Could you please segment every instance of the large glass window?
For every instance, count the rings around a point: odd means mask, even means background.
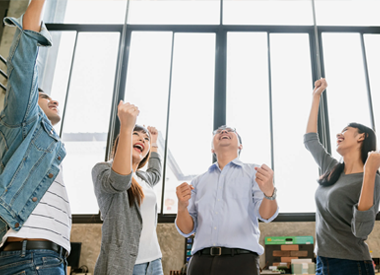
[[[126,9],[127,5],[127,0],[55,0],[53,1],[47,1],[44,10],[44,22],[49,23],[81,24],[121,24],[125,22]]]
[[[243,140],[242,161],[259,164],[266,163],[274,169],[281,213],[315,212],[314,195],[319,170],[302,143],[310,108],[312,89],[317,66],[312,0],[190,0],[176,1],[154,0],[103,0],[59,0],[46,3],[44,20],[52,32],[54,47],[41,50],[39,61],[40,86],[60,102],[63,120],[57,127],[68,151],[64,166],[64,174],[74,214],[97,214],[98,208],[92,187],[91,170],[96,162],[103,161],[114,137],[107,138],[109,129],[115,129],[116,105],[112,106],[112,99],[127,101],[137,105],[141,111],[137,123],[158,127],[159,133],[158,144],[163,163],[162,179],[155,188],[161,218],[169,217],[177,211],[176,187],[184,181],[189,182],[196,176],[205,172],[212,163],[211,144],[213,126],[222,123],[236,127]],[[332,156],[341,158],[335,151],[335,135],[352,120],[371,126],[374,117],[376,129],[380,129],[379,107],[380,97],[378,76],[380,72],[380,32],[375,28],[380,22],[376,12],[380,1],[354,0],[316,0],[316,17],[321,39],[321,67],[329,85],[326,92],[328,113],[325,117],[322,137],[330,135]],[[343,32],[337,33],[337,28],[330,26],[339,25]],[[373,108],[369,108],[369,93]],[[128,24],[123,26],[126,16]]]
[[[369,73],[370,86],[371,90],[372,103],[373,115],[375,122],[375,127],[377,132],[378,142],[378,148],[380,148],[380,81],[378,76],[380,75],[380,54],[379,50],[380,46],[380,34],[369,34],[364,36],[366,50],[367,62]]]
[[[99,209],[94,195],[91,174],[92,167],[99,161],[104,161],[108,129],[109,127],[111,104],[114,86],[114,81],[118,49],[119,33],[79,33],[69,91],[66,109],[64,116],[62,136],[67,152],[67,156],[64,161],[64,178],[67,188],[73,214],[86,214],[97,213]]]
[[[130,0],[130,10],[128,18],[128,24],[182,24],[186,25],[193,24],[219,24],[220,18],[220,0],[183,0],[179,1],[163,0]]]
[[[163,213],[177,213],[177,206],[176,187],[185,181],[190,183],[191,179],[200,174],[206,171],[211,164],[212,157],[211,148],[213,121],[214,83],[215,57],[215,34],[206,33],[202,34],[194,33],[175,33],[173,61],[172,86],[171,93],[169,131],[168,142],[168,155],[166,169],[164,204]]]
[[[378,15],[378,11],[380,10],[380,1],[376,0],[327,0],[329,1],[321,0],[315,0],[316,12],[316,19],[318,25],[334,26],[380,26],[380,19]]]
[[[172,32],[132,32],[129,60],[125,97],[125,101],[134,104],[139,107],[140,113],[137,120],[137,124],[142,124],[155,126],[159,132],[158,147],[163,162],[164,155],[166,132],[168,98],[170,71],[172,39]],[[162,183],[163,177],[161,181],[156,185],[154,189],[156,193],[159,209],[157,210],[160,212],[162,193]]]
[[[310,154],[305,148],[303,142],[303,137],[306,127],[311,104],[312,79],[309,44],[309,38],[307,34],[271,34],[270,38],[270,42],[272,81],[272,94],[274,149],[274,162],[275,182],[279,192],[278,201],[281,208],[281,212],[315,212],[314,193],[317,187],[318,168]]]
[[[362,51],[359,33],[323,33],[322,37],[323,43],[323,49],[326,77],[329,85],[327,89],[327,99],[329,114],[330,134],[332,153],[334,157],[339,159],[340,155],[336,151],[336,134],[342,131],[345,126],[351,122],[357,122],[371,127],[370,114],[368,106],[368,96],[365,77]]]
[[[246,162],[260,164],[265,163],[271,167],[270,105],[269,98],[269,92],[267,42],[267,33],[255,33],[229,32],[227,38],[227,125],[237,128],[237,131],[242,138],[243,146],[241,153],[241,160]]]
[[[230,25],[313,25],[313,20],[311,0],[232,0],[223,0],[223,24]]]

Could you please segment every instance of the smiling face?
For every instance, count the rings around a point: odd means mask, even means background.
[[[242,149],[242,144],[240,144],[238,136],[235,129],[234,129],[230,127],[222,127],[220,128],[214,132],[213,143],[212,153],[218,154],[221,150],[229,150],[234,153],[237,152]]]
[[[145,158],[148,153],[150,149],[150,137],[148,133],[143,130],[134,130],[133,134],[132,145],[133,143],[133,148],[132,153],[133,161],[139,163]]]
[[[337,142],[336,149],[339,154],[343,156],[349,152],[353,150],[361,150],[361,145],[364,139],[364,133],[362,134],[359,133],[357,128],[351,127],[350,128],[349,126],[344,128],[342,132],[337,134]]]
[[[56,125],[61,119],[59,112],[58,105],[58,101],[54,100],[53,100],[46,94],[42,92],[39,92],[38,104],[40,107],[44,112],[53,125]]]

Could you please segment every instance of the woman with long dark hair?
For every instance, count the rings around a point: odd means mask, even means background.
[[[316,243],[315,252],[317,256],[317,275],[356,275],[375,274],[368,246],[365,241],[374,227],[376,215],[379,209],[380,191],[380,176],[378,170],[380,166],[380,153],[376,151],[376,136],[373,130],[361,124],[351,123],[344,128],[342,132],[337,134],[337,141],[336,150],[342,157],[343,161],[339,162],[328,154],[321,144],[317,133],[318,111],[321,94],[326,89],[327,85],[325,78],[315,81],[312,105],[304,141],[306,148],[310,151],[322,172],[322,176],[318,179],[319,185],[315,194],[316,206]]]
[[[121,101],[118,107],[118,115],[120,122],[120,133],[114,143],[113,151],[109,162],[102,162],[95,165],[92,171],[92,175],[95,192],[103,221],[101,250],[97,260],[94,273],[100,275],[112,274],[125,275],[163,275],[161,260],[162,255],[160,249],[156,233],[157,217],[157,209],[156,196],[152,188],[161,178],[161,162],[157,150],[158,131],[153,127],[146,128],[135,124],[139,111],[136,106]],[[144,167],[149,162],[146,172],[139,170]]]

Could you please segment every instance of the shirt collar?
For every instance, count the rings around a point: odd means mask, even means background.
[[[235,164],[236,166],[240,166],[240,168],[243,164],[243,163],[240,159],[239,157],[236,158],[226,165],[229,165],[231,163]],[[214,162],[209,168],[209,170],[210,172],[216,169],[219,169],[220,170],[218,163],[219,162]]]

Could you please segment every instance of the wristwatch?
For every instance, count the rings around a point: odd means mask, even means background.
[[[276,196],[277,190],[275,186],[274,189],[273,193],[271,197],[266,196],[264,192],[264,197],[269,200],[275,200],[276,198]]]

